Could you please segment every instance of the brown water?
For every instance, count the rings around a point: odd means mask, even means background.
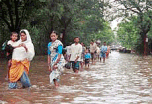
[[[98,62],[94,65],[93,65],[88,69],[82,71],[75,75],[72,70],[66,69],[64,73],[61,77],[60,85],[57,89],[49,83],[49,72],[47,68],[47,61],[46,57],[40,56],[35,57],[31,64],[30,72],[29,76],[32,84],[32,87],[28,89],[20,89],[8,90],[8,83],[5,79],[6,73],[6,62],[0,61],[0,103],[5,104],[62,104],[152,104],[152,58],[151,56],[145,57],[145,58],[130,54],[123,54],[113,51],[110,55],[105,64]],[[21,86],[19,82],[19,86]]]

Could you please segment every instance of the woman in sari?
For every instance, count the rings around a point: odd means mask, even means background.
[[[57,88],[59,86],[58,82],[59,82],[60,75],[61,75],[64,69],[65,61],[62,53],[63,45],[61,42],[62,41],[57,40],[58,36],[56,32],[54,30],[50,35],[50,37],[52,41],[48,43],[48,62],[49,70],[51,71],[50,76],[50,83],[54,83]]]
[[[9,81],[10,79],[9,88],[12,89],[16,89],[17,87],[17,81],[20,81],[22,85],[23,88],[29,87],[31,86],[30,81],[28,77],[29,71],[30,62],[33,58],[35,54],[34,49],[33,42],[32,44],[31,38],[28,31],[25,29],[24,29],[20,31],[20,35],[19,46],[21,47],[16,48],[13,50],[11,67],[9,73]]]

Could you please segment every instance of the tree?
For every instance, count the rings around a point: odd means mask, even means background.
[[[137,26],[138,27],[141,40],[141,44],[137,47],[139,51],[140,50],[145,56],[147,53],[146,48],[147,50],[146,42],[147,34],[150,30],[152,22],[151,23],[152,19],[152,13],[151,8],[152,10],[152,4],[151,0],[114,0],[118,3],[124,6],[120,8],[119,7],[119,11],[122,12],[120,13],[125,15],[123,16],[128,16],[137,15],[138,19],[138,23]]]
[[[4,22],[7,25],[10,32],[14,31],[19,32],[20,30],[20,28],[23,21],[24,23],[24,19],[25,20],[29,17],[31,12],[33,12],[31,11],[40,7],[42,7],[42,5],[41,6],[38,4],[43,4],[38,0],[34,1],[35,0],[1,0],[0,3],[0,20]]]
[[[100,33],[98,32],[103,30],[104,24],[105,21],[103,17],[103,13],[102,8],[103,2],[100,1],[102,0],[83,0],[83,2],[80,7],[79,15],[76,15],[76,17],[74,21],[78,22],[77,23],[77,29],[78,31],[74,34],[79,34],[80,37],[83,41],[85,43],[88,45],[90,43],[91,39],[96,39],[96,34],[101,35],[103,34],[97,34]]]
[[[65,46],[66,42],[67,34],[67,30],[72,22],[72,21],[77,14],[75,14],[79,11],[80,11],[79,5],[78,5],[80,1],[72,0],[65,0],[67,1],[63,0],[61,3],[61,4],[63,7],[63,14],[62,12],[60,19],[59,17],[60,27],[63,29],[61,31],[63,35],[62,40],[62,41]]]
[[[87,44],[85,45],[89,45],[91,39],[99,39],[97,38],[104,39],[108,39],[112,40],[110,35],[114,36],[109,25],[104,19],[103,14],[103,5],[104,7],[102,0],[36,0],[38,1],[30,0],[9,0],[9,4],[6,0],[1,0],[0,3],[0,8],[4,8],[0,10],[0,23],[4,25],[3,27],[1,24],[0,33],[0,42],[1,44],[3,40],[9,39],[8,33],[12,31],[17,31],[17,32],[22,28],[26,28],[30,32],[33,43],[34,43],[36,54],[46,54],[47,52],[47,45],[50,40],[50,34],[53,30],[57,30],[58,34],[63,33],[63,38],[58,37],[64,44],[64,46],[68,45],[72,42],[74,37],[79,36],[83,42]],[[9,15],[9,10],[13,14]],[[10,7],[6,6],[10,4]],[[105,30],[108,29],[107,31]]]
[[[119,25],[119,27],[117,31],[117,37],[118,41],[120,41],[122,46],[127,47],[125,48],[131,49],[135,48],[139,38],[138,35],[138,29],[135,24],[136,24],[137,20],[137,18],[135,15],[132,19],[131,17],[129,21],[128,19],[126,20],[127,19],[122,20],[122,21]]]

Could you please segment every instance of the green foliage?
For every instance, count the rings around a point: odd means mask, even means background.
[[[136,20],[137,22],[137,18],[136,17],[132,18],[132,19],[127,21],[125,20],[121,23],[119,24],[119,28],[117,32],[117,37],[119,42],[120,41],[122,45],[123,46],[129,49],[130,49],[134,48],[136,43],[137,43],[139,37],[138,36],[138,31],[136,30],[138,30],[134,23],[135,23]]]
[[[121,23],[120,27],[118,31],[119,40],[120,40],[123,45],[129,48],[135,47],[137,50],[138,51],[143,54],[143,53],[145,54],[144,50],[146,50],[144,46],[145,42],[144,41],[146,37],[146,34],[150,34],[149,33],[151,29],[152,23],[152,13],[151,9],[152,5],[151,0],[117,0],[118,3],[124,6],[125,7],[120,9],[122,17],[129,19],[129,22],[128,24],[128,22]],[[135,19],[130,19],[130,17],[131,17],[135,18],[133,16],[137,17]],[[129,28],[129,23],[130,23],[131,23],[131,26]],[[125,15],[126,13],[130,15]],[[130,32],[131,30],[131,34]]]
[[[101,0],[35,0],[37,1],[31,0],[10,0],[9,3],[13,6],[9,9],[14,13],[10,16],[7,10],[8,9],[7,5],[3,5],[5,4],[4,0],[0,0],[2,1],[0,7],[4,9],[0,12],[0,23],[3,25],[0,25],[0,43],[5,40],[10,38],[9,37],[10,31],[19,31],[19,30],[24,28],[28,30],[29,30],[33,42],[35,47],[36,53],[37,54],[46,54],[47,52],[47,45],[50,40],[50,36],[49,36],[51,31],[55,30],[60,34],[61,33],[65,34],[63,36],[62,42],[64,43],[64,46],[68,45],[73,42],[73,40],[75,36],[79,36],[81,38],[81,42],[83,42],[87,45],[89,45],[92,38],[93,39],[95,40],[100,39],[103,43],[103,41],[107,41],[107,43],[111,44],[114,38],[114,35],[112,31],[108,22],[104,20],[102,8],[107,5],[102,2],[98,2]],[[14,10],[17,7],[18,16],[17,17]],[[3,16],[4,16],[7,21],[7,22],[3,20]],[[12,22],[11,23],[10,17],[13,18]],[[5,15],[1,15],[2,14],[4,14],[5,10],[6,11]],[[11,27],[14,25],[15,26],[16,23],[16,27]],[[17,6],[16,3],[20,3]],[[16,21],[17,19],[15,18],[18,18],[18,22]],[[60,40],[60,35],[59,38]]]

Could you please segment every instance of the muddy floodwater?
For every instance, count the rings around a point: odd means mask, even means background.
[[[30,68],[29,78],[30,78],[32,86],[31,88],[23,89],[14,89],[12,90],[8,89],[8,83],[5,79],[7,71],[6,70],[6,61],[0,59],[0,104],[152,104],[152,56],[143,57],[132,54],[125,54],[113,51],[112,52],[104,65],[102,62],[97,61],[96,65],[91,65],[89,69],[85,69],[77,74],[74,74],[72,70],[66,68],[65,71],[61,77],[60,85],[57,89],[49,83],[49,72],[47,66],[47,56],[36,56],[32,62]],[[18,81],[19,88],[21,86]]]

